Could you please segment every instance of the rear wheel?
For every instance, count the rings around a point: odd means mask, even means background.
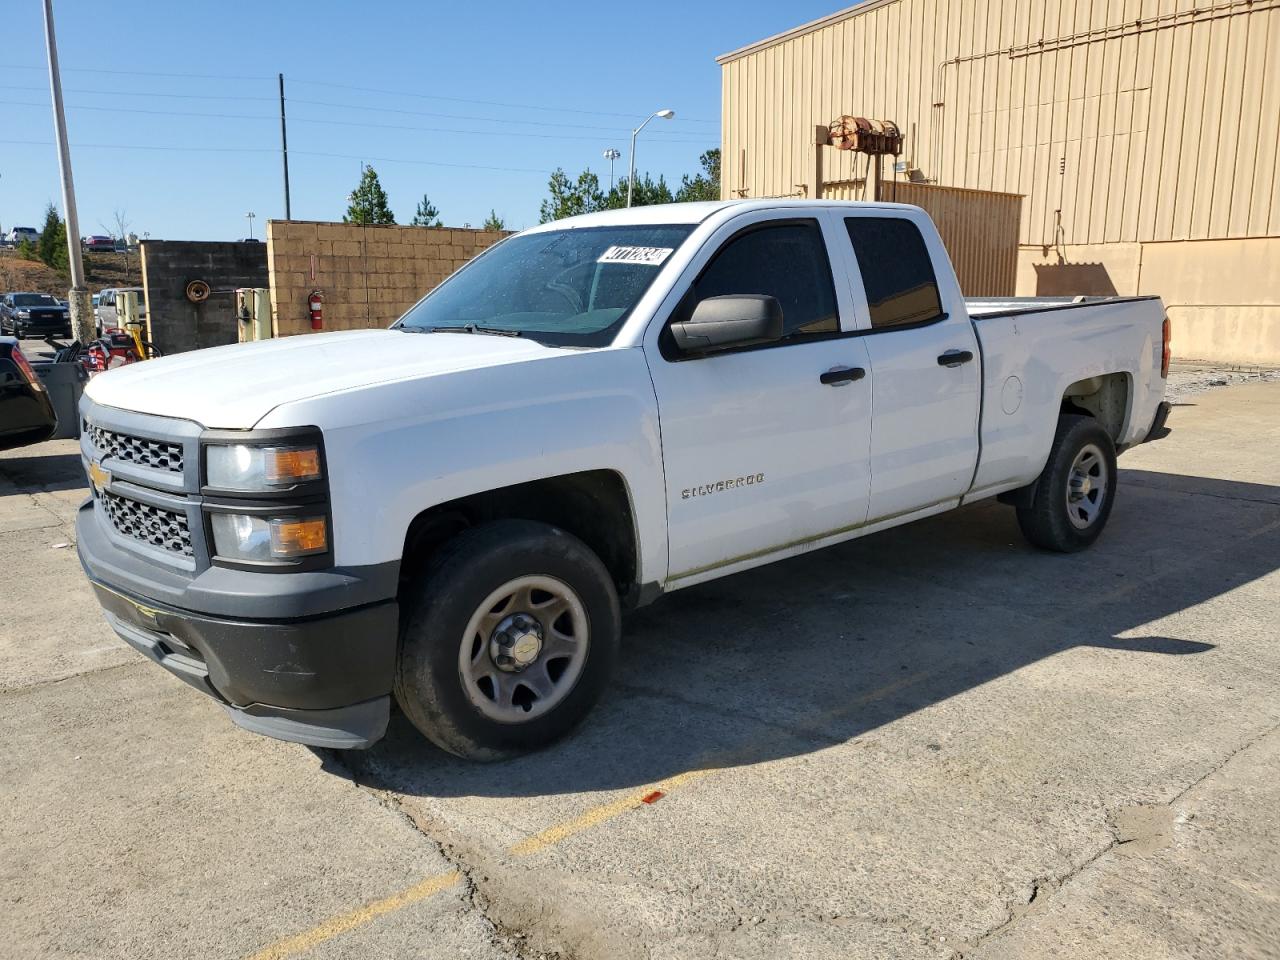
[[[1106,524],[1114,502],[1117,480],[1116,455],[1110,435],[1091,417],[1079,415],[1062,415],[1048,460],[1038,482],[1031,506],[1018,508],[1018,523],[1027,540],[1038,547],[1059,552],[1074,552],[1089,546],[1098,538]]]
[[[468,759],[501,760],[547,745],[573,728],[597,702],[616,661],[620,637],[620,616],[615,587],[604,565],[581,541],[548,524],[505,519],[464,532],[444,546],[430,564],[412,598],[407,598],[395,690],[398,702],[413,725],[441,748]]]

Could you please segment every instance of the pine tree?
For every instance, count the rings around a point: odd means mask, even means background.
[[[484,222],[483,229],[487,231],[502,231],[506,229],[505,219],[497,215],[495,210],[492,208],[490,213]]]
[[[50,267],[66,273],[69,269],[69,252],[67,244],[66,224],[59,215],[54,205],[51,203],[47,206],[44,225],[36,245],[36,251],[40,260]]]
[[[419,203],[414,217],[411,221],[410,226],[433,227],[439,227],[443,225],[438,209],[433,205],[425,193]]]
[[[373,167],[366,165],[356,190],[350,195],[348,210],[343,219],[344,223],[365,224],[395,224],[395,219],[388,205],[386,194]]]

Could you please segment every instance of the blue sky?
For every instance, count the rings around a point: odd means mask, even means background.
[[[425,191],[450,225],[479,224],[493,207],[514,229],[535,223],[550,171],[560,165],[572,174],[589,166],[607,180],[606,147],[619,148],[618,175],[625,174],[630,129],[652,111],[671,107],[678,119],[653,121],[640,136],[637,167],[678,183],[681,172],[695,172],[701,151],[719,145],[720,70],[714,56],[838,9],[841,0],[695,0],[691,2],[451,2],[276,0],[206,2],[158,0],[54,0],[82,235],[104,232],[121,208],[133,231],[167,239],[234,239],[247,234],[246,211],[256,212],[255,235],[261,236],[266,219],[283,217],[276,73],[286,75],[293,216],[300,219],[340,219],[364,159],[377,169],[399,222],[407,222]],[[0,0],[5,37],[0,98],[0,226],[36,225],[47,201],[61,202],[39,0]]]

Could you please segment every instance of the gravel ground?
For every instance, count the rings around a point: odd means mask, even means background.
[[[1280,369],[1268,369],[1192,363],[1176,364],[1172,366],[1166,389],[1166,399],[1175,403],[1186,398],[1217,388],[1245,383],[1262,382],[1280,382]]]

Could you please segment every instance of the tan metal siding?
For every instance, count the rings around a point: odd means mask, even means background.
[[[866,5],[723,61],[725,196],[795,196],[810,177],[811,129],[845,112],[894,119],[907,136],[904,158],[941,185],[1025,194],[1019,241],[1044,246],[1280,235],[1280,55],[1280,0],[889,0]],[[846,194],[867,174],[866,158],[828,150],[824,177]]]

